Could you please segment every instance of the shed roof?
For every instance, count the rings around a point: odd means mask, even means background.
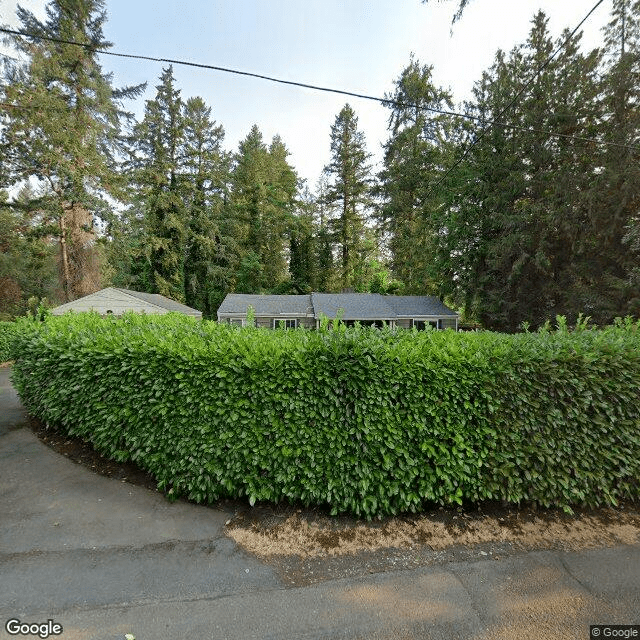
[[[157,313],[178,312],[198,318],[202,318],[202,312],[158,294],[151,294],[113,287],[109,287],[51,309],[53,315],[61,315],[69,311],[88,311],[93,310],[103,314],[112,312],[117,316],[128,310],[149,313]]]
[[[119,288],[118,291],[132,296],[148,303],[155,305],[168,311],[184,313],[184,314],[189,315],[202,316],[202,312],[159,294],[152,294],[144,292],[138,292]]]

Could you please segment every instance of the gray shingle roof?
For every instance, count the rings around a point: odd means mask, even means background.
[[[151,304],[155,305],[168,311],[179,312],[189,315],[193,315],[198,317],[202,317],[202,312],[163,296],[159,294],[153,294],[142,292],[138,292],[126,289],[118,288],[117,290]]]
[[[309,295],[268,295],[228,294],[218,310],[218,316],[237,315],[245,314],[249,305],[253,307],[256,315],[273,317],[281,315],[302,316],[312,315],[317,319],[323,314],[330,318],[335,318],[339,309],[343,309],[343,320],[390,320],[399,317],[412,317],[431,316],[444,317],[457,315],[454,311],[445,306],[438,298],[430,296],[383,296],[379,294],[363,293],[335,294],[313,293]]]
[[[281,315],[304,316],[313,314],[313,309],[311,305],[311,297],[307,295],[262,295],[240,294],[228,294],[217,311],[219,315],[236,314],[242,314],[246,313],[248,306],[252,306],[257,316],[276,316]]]
[[[319,317],[321,313],[330,318],[335,318],[339,308],[344,310],[342,318],[346,320],[378,320],[392,319],[396,317],[396,313],[386,302],[386,298],[378,294],[360,294],[356,293],[342,294],[334,294],[312,293],[311,298],[316,317]]]
[[[385,296],[384,300],[395,312],[399,316],[455,316],[459,314],[444,305],[437,297],[431,296]]]

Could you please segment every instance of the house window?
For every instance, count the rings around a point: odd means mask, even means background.
[[[240,326],[244,326],[244,320],[241,318],[229,318],[228,322],[232,325]]]
[[[281,326],[285,329],[293,329],[297,328],[297,319],[293,318],[273,318],[273,328],[280,328]]]
[[[435,329],[441,329],[442,327],[441,320],[419,320],[413,319],[411,326],[419,330],[425,330],[427,326],[429,326]]]
[[[381,320],[361,320],[357,321],[353,320],[348,320],[344,322],[346,326],[349,327],[355,326],[356,322],[361,326],[368,327],[383,328],[385,322]]]

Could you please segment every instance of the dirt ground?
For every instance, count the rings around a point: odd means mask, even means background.
[[[317,560],[393,549],[405,556],[425,552],[432,557],[447,551],[474,548],[481,555],[528,549],[559,549],[574,550],[597,547],[640,543],[640,505],[636,503],[623,504],[614,509],[577,510],[574,515],[568,515],[559,510],[509,506],[493,503],[454,508],[437,507],[424,513],[384,518],[368,522],[345,516],[331,517],[324,509],[288,504],[258,504],[252,508],[244,501],[224,500],[212,507],[228,511],[227,534],[245,550],[265,559],[286,556],[295,556],[302,561]],[[155,479],[132,463],[118,463],[105,459],[82,441],[46,428],[36,420],[31,420],[31,427],[40,440],[66,457],[103,475],[155,490]]]
[[[473,509],[450,509],[438,508],[418,515],[390,517],[378,522],[360,522],[346,518],[335,518],[301,509],[291,513],[274,514],[274,508],[260,508],[240,514],[228,523],[228,535],[244,548],[261,557],[294,554],[304,558],[343,555],[364,551],[374,551],[382,548],[411,549],[423,546],[433,551],[443,551],[460,545],[469,546],[492,544],[508,544],[511,548],[530,549],[560,548],[570,550],[640,543],[640,513],[632,504],[617,508],[578,512],[571,516],[556,510],[537,510],[485,504]]]

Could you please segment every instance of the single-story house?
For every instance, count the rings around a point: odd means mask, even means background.
[[[348,293],[336,294],[312,293],[308,295],[266,295],[228,294],[217,311],[218,322],[245,325],[247,316],[247,310],[250,305],[254,311],[256,326],[268,328],[278,328],[283,321],[285,328],[318,328],[322,317],[334,319],[340,314],[345,324],[351,325],[357,322],[363,325],[380,326],[384,323],[392,327],[413,328],[423,329],[428,325],[438,329],[452,328],[457,330],[458,314],[444,305],[438,298],[431,296],[396,296],[365,293]]]
[[[158,294],[152,294],[113,287],[109,287],[57,307],[51,310],[52,315],[61,315],[69,311],[79,312],[88,311],[95,311],[102,315],[108,315],[121,316],[127,311],[149,314],[165,314],[171,312],[178,312],[201,319],[202,312]]]

